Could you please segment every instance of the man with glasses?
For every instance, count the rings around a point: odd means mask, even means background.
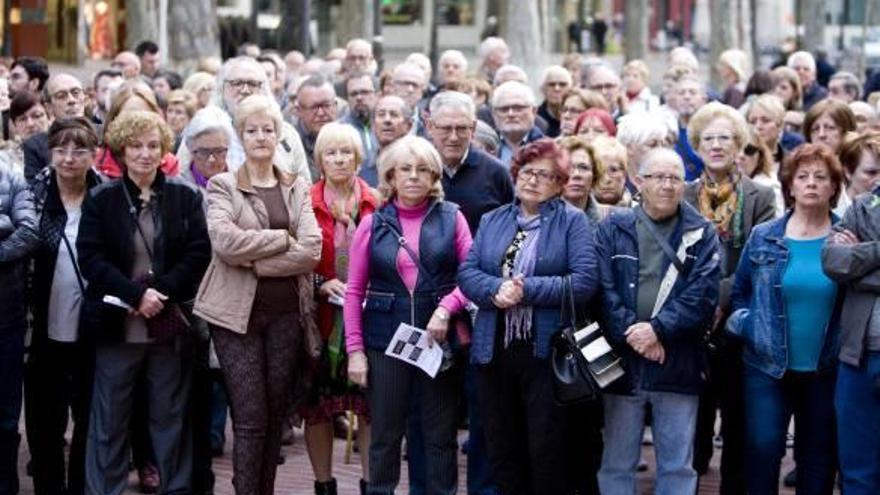
[[[601,494],[636,493],[635,479],[646,413],[649,407],[657,465],[656,492],[661,495],[696,493],[697,475],[692,466],[693,448],[699,394],[705,384],[706,374],[703,335],[713,318],[719,295],[719,276],[718,237],[712,224],[684,201],[684,165],[678,154],[666,148],[657,148],[647,153],[640,165],[638,178],[642,201],[640,205],[614,212],[599,226],[596,242],[602,285],[602,324],[605,337],[624,361],[627,373],[606,389],[603,399],[605,417],[602,465],[598,477]]]
[[[424,122],[421,114],[422,104],[422,99],[428,86],[427,76],[422,68],[415,64],[410,62],[405,62],[395,67],[392,73],[391,84],[391,93],[401,97],[410,107],[414,109],[413,118],[413,125],[416,135],[423,137],[425,136]]]
[[[46,103],[47,109],[54,119],[66,117],[79,117],[84,115],[84,91],[81,82],[75,77],[66,73],[60,73],[51,76],[46,83],[43,92],[43,99]],[[51,156],[48,144],[48,134],[44,131],[30,137],[22,143],[22,147],[24,158],[25,169],[24,173],[28,181],[34,178],[40,171],[51,163]]]
[[[570,73],[563,67],[556,64],[545,69],[543,75],[543,80],[541,88],[545,98],[544,102],[538,107],[538,115],[548,123],[545,133],[548,137],[558,137],[560,133],[560,113],[564,95],[572,86],[572,78]]]
[[[609,111],[616,122],[619,117],[625,113],[625,109],[621,108],[621,80],[618,74],[609,67],[603,64],[595,66],[588,73],[587,81],[588,89],[601,93],[609,107]]]
[[[474,147],[471,143],[476,125],[476,110],[472,99],[464,93],[449,91],[439,92],[431,101],[427,131],[443,162],[442,184],[446,200],[458,204],[469,225],[472,235],[476,235],[481,217],[486,213],[513,201],[514,191],[510,175],[499,160]],[[467,464],[468,494],[497,493],[492,483],[481,418],[476,397],[475,370],[472,365],[466,364],[464,388],[468,401],[468,424],[469,434]]]
[[[28,91],[32,93],[39,94],[43,89],[45,84],[49,77],[49,71],[47,63],[43,58],[24,56],[16,59],[11,66],[9,78],[9,91],[11,98],[21,91]]]
[[[139,57],[135,53],[127,51],[119,52],[111,63],[111,68],[121,71],[126,80],[132,80],[137,78],[141,73],[141,62]]]
[[[295,105],[297,120],[297,130],[301,138],[307,160],[312,182],[317,182],[320,178],[320,170],[315,166],[314,153],[315,143],[319,132],[323,126],[337,119],[337,108],[336,95],[332,84],[321,75],[314,75],[303,81],[298,90]]]
[[[345,82],[345,92],[348,104],[348,111],[341,121],[354,127],[360,136],[364,150],[364,157],[374,157],[378,150],[378,143],[371,126],[373,111],[375,107],[377,98],[373,75],[365,73],[352,73]]]
[[[241,56],[227,60],[218,73],[218,83],[212,100],[213,104],[224,110],[230,124],[238,103],[248,96],[258,93],[272,99],[266,74],[262,66],[251,57]],[[296,129],[287,122],[283,122],[278,143],[275,151],[274,164],[283,170],[311,181],[311,176],[302,143]],[[245,161],[244,151],[238,134],[234,134],[230,141],[227,156],[227,164],[230,171],[236,171]],[[182,142],[176,156],[180,163],[192,163],[192,158],[186,142]]]
[[[505,168],[509,169],[512,157],[521,146],[545,136],[535,124],[537,114],[535,96],[531,89],[526,85],[517,81],[508,81],[497,87],[492,96],[492,112],[494,121],[501,138],[499,157]]]

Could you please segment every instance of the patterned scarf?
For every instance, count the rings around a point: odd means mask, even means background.
[[[721,239],[725,241],[733,240],[735,247],[740,247],[742,243],[742,219],[743,193],[741,183],[737,175],[731,174],[723,182],[715,182],[704,172],[701,179],[698,200],[699,209],[701,214],[713,223]]]
[[[526,277],[533,275],[536,261],[538,240],[540,233],[541,219],[540,215],[529,219],[520,214],[517,218],[518,229],[513,241],[505,253],[502,263],[502,272],[505,278],[510,278],[516,275],[522,275]],[[505,328],[504,345],[506,349],[513,340],[531,341],[532,311],[532,306],[518,304],[505,311]]]

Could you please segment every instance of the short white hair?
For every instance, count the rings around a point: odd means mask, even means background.
[[[443,52],[439,59],[439,63],[441,63],[447,59],[453,59],[458,62],[461,66],[463,71],[466,71],[468,67],[468,63],[467,59],[463,53],[458,50],[451,49]]]
[[[273,97],[267,76],[264,69],[256,59],[246,56],[239,56],[228,60],[223,64],[217,74],[212,103],[222,109],[230,111],[226,104],[224,96],[224,90],[225,84],[233,67],[240,65],[251,65],[257,78],[261,81],[261,88],[253,94],[260,94],[267,97]]]
[[[564,67],[560,65],[551,65],[544,69],[542,73],[542,86],[551,75],[562,75],[565,79],[567,81],[568,85],[572,85],[573,81],[572,80],[571,73]]]
[[[496,88],[493,93],[491,102],[493,107],[497,106],[498,102],[501,98],[502,94],[515,93],[525,96],[526,102],[529,105],[533,107],[536,105],[536,98],[534,93],[528,85],[518,81],[507,81]]]
[[[420,67],[425,74],[426,75],[426,79],[429,78],[432,73],[432,68],[430,59],[425,55],[419,52],[414,52],[409,54],[405,60],[406,63],[410,63]]]
[[[811,53],[807,51],[797,51],[792,53],[787,60],[787,66],[794,69],[794,65],[799,61],[805,62],[811,69],[812,72],[816,72],[816,66],[815,59]]]
[[[478,54],[480,58],[486,58],[488,54],[497,49],[503,48],[509,52],[509,48],[506,42],[503,38],[497,37],[487,37],[480,45],[478,50]]]
[[[475,106],[472,98],[466,94],[455,91],[442,91],[434,96],[431,100],[429,106],[429,111],[430,115],[435,115],[440,109],[449,107],[462,109],[467,113],[470,118],[475,118]]]
[[[688,48],[683,46],[679,46],[672,49],[669,53],[667,59],[670,66],[678,64],[683,65],[697,71],[699,68],[699,63],[697,58],[693,52]]]
[[[650,173],[649,169],[652,164],[658,161],[671,161],[677,164],[681,172],[681,178],[683,179],[685,175],[685,168],[684,163],[680,155],[675,151],[668,148],[660,147],[658,148],[653,148],[644,156],[639,164],[638,172],[640,176]]]
[[[620,143],[626,146],[632,146],[643,145],[652,139],[660,139],[665,141],[670,134],[678,133],[677,123],[671,112],[661,111],[631,113],[624,115],[618,120],[616,137]]]
[[[227,112],[214,105],[209,105],[204,108],[196,112],[193,117],[183,131],[182,135],[182,139],[188,149],[192,150],[194,146],[194,141],[199,137],[207,133],[218,132],[224,133],[228,138],[230,143],[234,140],[236,135],[230,117]]]
[[[511,74],[515,76],[510,80],[516,80],[526,84],[528,83],[528,76],[522,68],[516,65],[511,64],[507,64],[498,68],[495,73],[493,80],[493,85],[496,85],[502,79],[502,75]]]

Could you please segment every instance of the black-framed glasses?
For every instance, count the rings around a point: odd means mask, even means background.
[[[747,156],[752,156],[756,155],[759,151],[758,147],[750,143],[746,145],[743,151]]]
[[[193,155],[202,160],[207,160],[212,158],[217,159],[221,159],[225,158],[229,148],[223,147],[217,147],[215,148],[197,148],[193,150]]]
[[[246,87],[252,91],[257,91],[262,88],[263,82],[258,80],[242,79],[231,79],[226,81],[226,84],[236,90],[241,90]]]
[[[645,174],[641,177],[662,184],[667,182],[672,185],[676,186],[683,183],[683,178],[677,175],[667,174]]]

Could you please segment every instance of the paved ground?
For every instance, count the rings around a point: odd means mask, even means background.
[[[311,468],[306,454],[301,430],[297,430],[295,445],[284,447],[286,462],[278,468],[278,476],[276,482],[276,492],[280,495],[307,495],[313,492]],[[334,453],[334,474],[338,481],[338,492],[342,495],[358,495],[358,482],[361,476],[358,454],[353,453],[349,464],[344,463],[344,442],[337,441]],[[232,468],[230,452],[232,446],[231,431],[227,435],[227,443],[224,456],[214,460],[214,470],[217,477],[216,495],[234,495],[231,484]],[[709,473],[701,479],[699,495],[718,494],[719,488],[718,464],[721,452],[716,452]],[[644,446],[643,455],[651,466],[650,470],[639,475],[639,494],[653,494],[653,452],[650,446]],[[25,473],[25,464],[28,458],[27,447],[23,443],[20,454],[19,471],[22,483],[21,495],[33,495],[32,483]],[[465,456],[459,455],[459,493],[465,494]],[[130,487],[126,494],[138,494],[136,476],[132,473]],[[783,464],[783,472],[788,472],[792,465],[790,451]],[[407,486],[407,475],[404,461],[402,469],[401,487]],[[779,492],[785,495],[794,495],[794,490],[784,489]],[[397,491],[402,494],[407,492],[402,488]],[[459,438],[463,438],[467,435],[462,432]]]

